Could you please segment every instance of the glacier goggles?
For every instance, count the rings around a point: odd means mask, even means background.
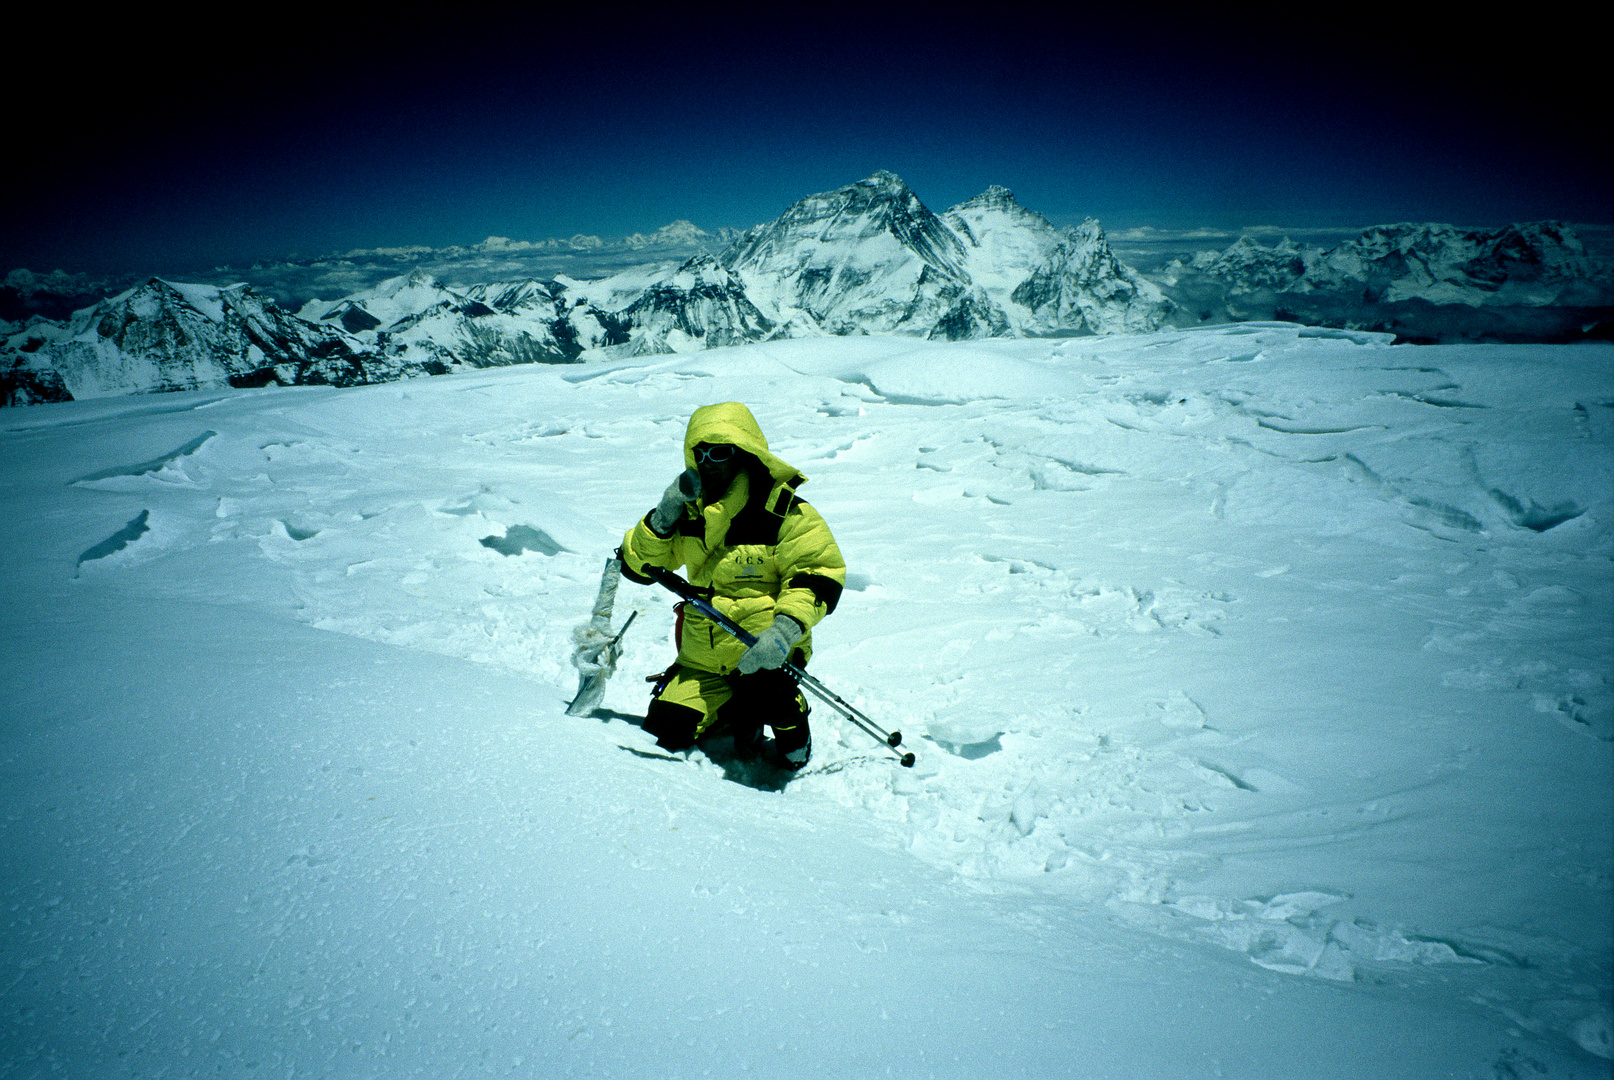
[[[712,445],[700,444],[693,447],[693,453],[698,465],[722,465],[731,461],[735,457],[736,449],[732,444],[716,444]]]

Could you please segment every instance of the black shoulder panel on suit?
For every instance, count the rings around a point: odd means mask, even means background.
[[[640,585],[648,585],[655,584],[653,580],[647,576],[638,573],[631,569],[625,560],[622,559],[620,547],[617,552],[617,557],[621,562],[621,572],[624,577],[633,582]]]
[[[843,592],[843,585],[826,576],[808,573],[803,573],[793,576],[788,583],[788,587],[808,589],[826,608],[826,614],[833,613]]]

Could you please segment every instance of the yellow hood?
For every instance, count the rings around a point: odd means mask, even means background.
[[[684,443],[684,456],[687,468],[696,468],[694,448],[698,443],[731,444],[754,455],[765,465],[776,484],[789,483],[793,488],[806,481],[806,477],[792,466],[770,453],[766,439],[750,410],[742,403],[729,402],[701,407],[695,410],[688,423]]]

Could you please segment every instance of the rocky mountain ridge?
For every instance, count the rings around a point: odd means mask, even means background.
[[[1156,277],[1184,315],[1215,322],[1273,318],[1393,332],[1404,340],[1575,340],[1585,337],[1608,337],[1614,328],[1614,274],[1589,255],[1573,227],[1561,221],[1515,223],[1499,229],[1465,229],[1437,223],[1407,223],[1370,227],[1354,239],[1329,248],[1283,240],[1271,247],[1243,237],[1221,252],[1203,251],[1188,260],[1174,260]]]
[[[37,318],[5,340],[9,355],[0,359],[0,401],[19,405],[36,401],[232,386],[325,384],[343,386],[432,373],[432,369],[385,357],[363,346],[347,331],[299,319],[245,284],[223,288],[153,280],[78,312],[64,325]]]
[[[36,315],[25,324],[0,324],[0,405],[216,386],[357,384],[481,367],[688,351],[775,338],[878,333],[943,338],[1123,333],[1246,319],[1281,319],[1397,332],[1410,339],[1571,339],[1613,324],[1610,280],[1566,224],[1545,221],[1486,231],[1431,224],[1379,226],[1333,248],[1240,239],[1221,252],[1200,252],[1146,276],[1118,259],[1095,218],[1065,229],[1020,204],[998,185],[937,215],[895,174],[882,171],[856,183],[801,199],[778,218],[745,231],[709,234],[684,221],[615,243],[660,255],[706,240],[726,246],[582,281],[571,277],[496,279],[456,289],[421,267],[333,300],[309,300],[293,314],[250,285],[190,285],[155,278],[56,322]],[[475,249],[484,255],[534,246],[492,236]]]

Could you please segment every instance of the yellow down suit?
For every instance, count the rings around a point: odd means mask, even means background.
[[[696,467],[695,446],[729,443],[750,456],[724,493],[702,492],[701,499],[687,504],[669,536],[659,536],[651,527],[649,514],[626,533],[621,550],[624,576],[648,585],[643,569],[647,563],[683,573],[695,587],[709,591],[711,605],[754,635],[768,628],[776,614],[788,615],[806,630],[792,652],[791,661],[804,665],[812,650],[812,628],[837,605],[845,582],[845,562],[823,517],[795,493],[806,477],[773,454],[748,407],[733,402],[697,408],[689,421],[684,438],[684,465]],[[806,703],[785,671],[762,671],[742,677],[735,668],[747,647],[691,606],[683,610],[676,667],[652,703],[652,712],[672,713],[671,705],[694,711],[691,741],[711,729],[723,706],[737,695],[748,704],[753,696],[770,714],[760,720],[773,726],[780,744],[806,740]],[[802,731],[782,731],[780,725],[795,726],[787,715],[793,705],[799,708]],[[767,699],[784,693],[787,699],[768,705]]]

